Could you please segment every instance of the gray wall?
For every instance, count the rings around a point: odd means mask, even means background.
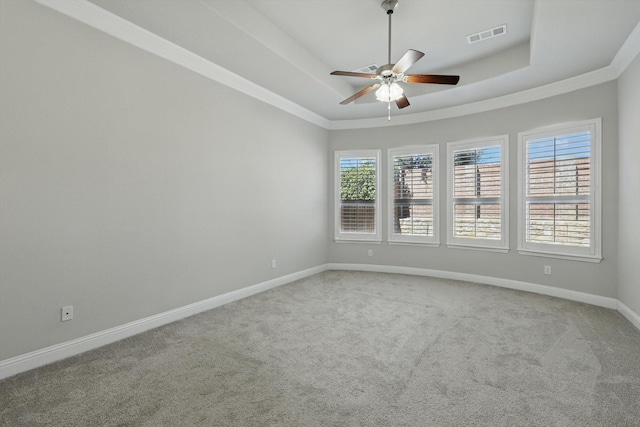
[[[379,245],[330,242],[329,262],[344,263],[376,264],[431,269],[488,276],[553,286],[608,297],[616,297],[616,263],[618,246],[617,231],[618,146],[617,89],[616,82],[611,82],[567,94],[504,109],[450,119],[405,126],[392,126],[369,129],[332,131],[330,135],[330,155],[334,150],[383,148],[383,182],[386,182],[386,148],[420,144],[440,144],[441,245],[437,248],[390,245],[385,242]],[[603,261],[599,264],[519,255],[517,251],[517,132],[559,123],[590,119],[603,117]],[[510,134],[510,252],[506,254],[447,248],[445,244],[446,178],[446,142],[503,134]],[[330,221],[333,228],[333,171],[329,176],[330,208]],[[553,274],[549,277],[543,274],[543,265],[551,265]],[[384,214],[386,209],[387,187],[382,190]],[[367,249],[373,249],[374,257],[367,257]],[[387,235],[386,223],[384,223],[383,236]]]
[[[640,59],[638,55],[619,80],[619,112],[620,130],[619,153],[619,209],[618,222],[619,226],[618,291],[619,300],[630,308],[636,313],[640,315],[640,223],[638,219],[640,210]]]
[[[0,19],[0,201],[0,360],[76,338],[283,275],[324,264],[327,258],[327,131],[140,50],[35,3],[2,0]],[[75,320],[60,323],[60,307],[74,304]],[[271,270],[270,260],[278,259],[278,269]]]
[[[616,298],[640,314],[640,246],[637,241],[640,229],[633,213],[640,209],[640,143],[640,58],[616,81],[529,104],[447,120],[403,126],[329,132],[142,51],[33,2],[0,0],[0,360],[66,341],[327,262],[393,265],[476,274],[543,284]],[[507,133],[511,136],[510,206],[511,210],[510,253],[504,254],[446,248],[336,243],[331,240],[333,223],[333,150],[362,149],[441,143],[441,160],[446,158],[445,142]],[[516,176],[517,132],[551,124],[603,117],[603,261],[598,264],[523,256],[516,253]],[[75,320],[64,323],[59,322],[61,306],[75,306]],[[441,166],[441,225],[445,215],[445,168]],[[543,265],[553,265],[553,276],[543,276]],[[271,270],[269,260],[278,259],[279,269]]]

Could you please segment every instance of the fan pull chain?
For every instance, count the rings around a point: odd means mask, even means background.
[[[392,120],[391,119],[391,104],[389,101],[388,106],[388,121]]]

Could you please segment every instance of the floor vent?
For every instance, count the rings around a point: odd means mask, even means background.
[[[472,44],[481,41],[489,39],[495,37],[506,34],[507,30],[506,24],[500,26],[467,36],[467,40],[469,44]]]

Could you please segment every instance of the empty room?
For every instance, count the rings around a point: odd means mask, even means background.
[[[0,426],[640,426],[640,0],[0,0]]]

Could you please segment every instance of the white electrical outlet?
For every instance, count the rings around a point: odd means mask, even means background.
[[[61,320],[62,322],[72,320],[73,318],[73,306],[66,306],[61,308]]]
[[[374,250],[370,249],[368,251],[368,256],[371,256],[369,257],[373,256],[373,251]]]
[[[277,260],[273,259],[271,262],[271,267],[272,269],[276,269],[277,267]]]
[[[553,274],[551,272],[551,266],[549,265],[545,265],[544,268],[544,273],[545,275],[549,275]]]

